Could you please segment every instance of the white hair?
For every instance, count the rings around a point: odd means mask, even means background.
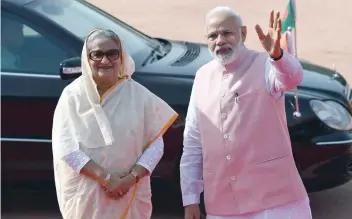
[[[225,6],[219,6],[212,9],[206,14],[205,20],[206,22],[210,19],[209,18],[218,13],[225,14],[226,14],[234,18],[239,26],[241,27],[243,25],[242,20],[242,19],[239,13],[236,12],[236,11],[229,7]]]

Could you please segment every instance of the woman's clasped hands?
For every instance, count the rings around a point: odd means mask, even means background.
[[[102,186],[108,197],[115,200],[118,200],[124,197],[128,192],[131,187],[136,183],[136,179],[128,172],[121,172],[112,174],[111,175],[110,179],[106,181],[106,184]]]

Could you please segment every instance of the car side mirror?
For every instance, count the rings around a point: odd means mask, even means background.
[[[72,58],[66,59],[60,63],[60,75],[61,79],[66,80],[78,78],[82,73],[81,66],[81,58],[79,57],[76,57]]]

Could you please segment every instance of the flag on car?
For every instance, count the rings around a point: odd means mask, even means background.
[[[281,43],[281,47],[288,52],[293,55],[296,55],[295,46],[295,40],[292,35],[292,31],[296,28],[296,4],[295,0],[289,0],[283,15],[282,20],[282,29],[281,34],[282,32]]]
[[[297,58],[296,49],[296,37],[292,37],[292,33],[293,29],[295,34],[296,32],[296,4],[295,0],[289,0],[282,18],[282,28],[281,33],[282,35],[280,43],[282,48],[292,55],[296,56]],[[294,90],[295,94],[295,111],[293,114],[294,119],[298,119],[302,116],[301,115],[299,108],[298,93],[298,89],[297,86]]]

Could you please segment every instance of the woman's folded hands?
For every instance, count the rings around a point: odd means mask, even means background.
[[[136,182],[135,178],[128,172],[119,172],[112,174],[110,178],[107,182],[105,186],[102,186],[108,197],[117,200],[122,198],[127,194],[129,190]]]

